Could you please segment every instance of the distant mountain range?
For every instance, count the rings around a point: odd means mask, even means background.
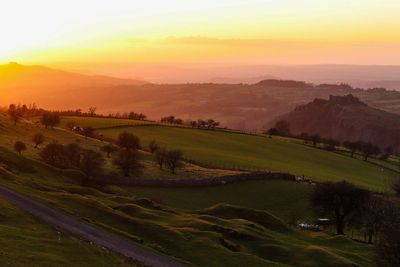
[[[390,112],[400,114],[400,92],[381,89],[366,90],[354,89],[350,86],[345,84],[324,84],[316,85],[299,81],[268,79],[249,84],[211,83],[153,84],[142,81],[101,76],[85,75],[38,66],[25,66],[14,63],[0,66],[0,106],[5,106],[11,103],[35,103],[41,107],[54,110],[79,109],[87,110],[88,107],[95,106],[100,113],[134,111],[144,113],[152,119],[158,119],[162,116],[173,115],[186,119],[212,118],[221,122],[223,126],[251,131],[260,131],[265,129],[270,121],[277,117],[289,112],[298,106],[303,105],[317,98],[327,99],[330,95],[343,95],[352,94],[370,106]]]
[[[366,65],[324,64],[302,65],[243,65],[221,66],[214,64],[190,64],[181,63],[177,64],[169,63],[142,63],[93,63],[77,62],[73,63],[69,62],[70,68],[79,72],[99,73],[119,77],[143,77],[142,79],[155,83],[203,83],[207,82],[224,83],[255,83],[260,80],[273,78],[277,79],[296,80],[311,82],[316,84],[325,83],[347,83],[355,87],[365,88],[384,87],[388,89],[400,90],[400,66],[392,65]],[[65,63],[52,63],[56,68],[65,66]]]

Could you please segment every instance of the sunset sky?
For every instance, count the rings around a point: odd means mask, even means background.
[[[335,63],[362,64],[400,64],[400,0],[303,0],[262,0],[213,0],[207,1],[177,0],[162,1],[148,0],[144,1],[126,0],[105,1],[101,0],[70,0],[66,1],[42,0],[29,1],[13,0],[2,3],[0,10],[0,62],[17,61],[23,63],[69,62],[216,62],[222,64],[292,64]]]

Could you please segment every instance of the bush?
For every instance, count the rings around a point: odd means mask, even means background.
[[[27,148],[25,144],[26,143],[24,143],[21,141],[16,141],[14,144],[14,149],[17,153],[21,155],[22,151],[25,151]]]

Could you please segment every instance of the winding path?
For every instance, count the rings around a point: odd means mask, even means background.
[[[86,240],[125,256],[131,258],[149,266],[160,267],[180,267],[187,266],[178,261],[163,255],[154,252],[117,235],[107,231],[85,223],[71,216],[47,206],[6,187],[0,185],[0,196],[39,218],[72,234],[79,236]]]

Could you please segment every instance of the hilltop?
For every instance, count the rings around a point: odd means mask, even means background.
[[[316,98],[327,98],[331,95],[343,95],[352,94],[372,107],[381,109],[390,112],[400,114],[400,92],[387,90],[382,88],[367,90],[354,88],[346,84],[313,84],[305,82],[290,80],[278,80],[269,78],[250,84],[199,83],[165,84],[152,84],[141,81],[100,76],[85,75],[57,70],[41,66],[26,66],[13,63],[0,66],[0,84],[1,100],[0,105],[5,106],[11,103],[35,103],[42,108],[57,110],[96,107],[99,113],[111,113],[135,111],[146,114],[149,119],[158,119],[163,116],[173,115],[186,119],[206,119],[211,118],[220,121],[222,125],[231,128],[252,131],[262,131],[269,122],[275,118],[289,112],[298,106],[306,104]]]
[[[59,70],[37,65],[23,65],[16,63],[8,63],[10,64],[0,65],[0,85],[1,101],[0,105],[7,105],[10,103],[34,103],[55,109],[76,108],[80,105],[85,106],[89,104],[98,105],[101,100],[95,99],[98,92],[110,93],[109,89],[118,85],[141,85],[147,82],[128,79],[122,79],[105,76],[95,75],[85,75],[77,73]]]
[[[279,118],[288,121],[291,127],[292,134],[298,135],[303,132],[310,133],[316,133],[326,138],[336,139],[340,141],[357,141],[359,140],[376,144],[383,148],[390,146],[398,148],[399,144],[398,137],[400,133],[400,115],[389,113],[369,106],[357,98],[350,94],[345,96],[330,96],[329,99],[317,99],[307,104],[296,108],[291,112]]]

